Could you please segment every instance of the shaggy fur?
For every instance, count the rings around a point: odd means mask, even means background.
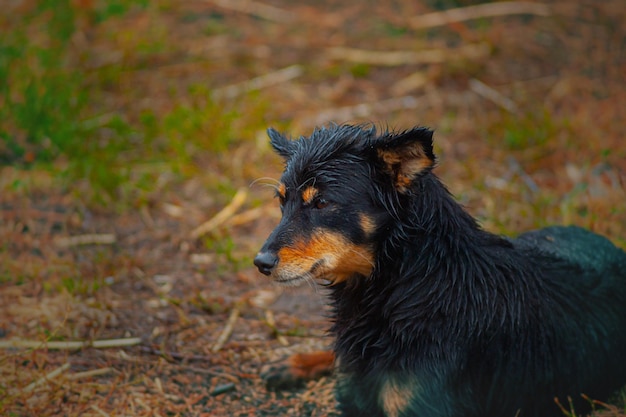
[[[336,392],[343,416],[432,417],[521,417],[562,415],[554,399],[567,406],[570,396],[578,413],[589,407],[580,394],[602,401],[626,382],[626,254],[602,237],[576,227],[550,227],[509,239],[485,232],[453,198],[432,171],[435,164],[431,131],[425,128],[378,134],[374,128],[344,125],[315,130],[311,136],[292,141],[269,129],[272,147],[287,161],[277,192],[284,216],[254,260],[260,271],[282,285],[296,285],[313,279],[329,285],[334,311],[331,332],[336,338],[334,350],[338,360],[339,383]]]

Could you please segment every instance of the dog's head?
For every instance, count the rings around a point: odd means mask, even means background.
[[[271,276],[278,283],[287,286],[296,286],[308,280],[320,280],[336,284],[358,276],[369,276],[376,265],[376,244],[394,214],[390,206],[396,204],[412,193],[413,186],[420,177],[432,169],[435,162],[432,146],[432,132],[425,128],[415,128],[405,132],[377,134],[375,128],[364,128],[360,126],[341,125],[315,130],[311,136],[291,141],[273,129],[268,130],[271,145],[286,160],[285,169],[276,190],[282,213],[281,222],[271,234],[255,258],[254,263],[263,274]]]

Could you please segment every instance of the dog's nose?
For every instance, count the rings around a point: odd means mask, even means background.
[[[277,263],[279,259],[275,255],[269,252],[259,252],[254,259],[254,265],[257,266],[258,270],[265,275],[270,275],[272,270]]]

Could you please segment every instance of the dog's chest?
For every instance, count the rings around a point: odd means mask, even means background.
[[[421,398],[422,387],[417,377],[409,373],[382,373],[364,375],[360,374],[340,374],[337,393],[340,404],[347,416],[368,415],[390,417],[399,417],[410,415],[415,405],[415,400]]]
[[[399,377],[387,376],[383,382],[378,394],[378,404],[386,417],[399,417],[408,409],[414,396],[418,395],[420,388],[419,383],[415,377]]]

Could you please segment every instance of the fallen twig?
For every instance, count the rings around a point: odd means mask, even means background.
[[[45,375],[36,381],[30,384],[24,388],[24,392],[30,392],[34,390],[38,386],[45,382],[50,380],[58,376],[65,371],[70,368],[70,363],[66,363],[58,368]]]
[[[215,387],[210,394],[210,395],[214,396],[228,392],[236,388],[234,383],[225,383],[227,384],[222,384]]]
[[[101,245],[108,244],[112,244],[116,242],[116,236],[113,234],[86,234],[82,235],[79,235],[67,237],[62,237],[58,238],[55,242],[58,246],[65,247],[84,245],[100,244]]]
[[[267,325],[271,328],[275,335],[279,343],[284,346],[288,346],[290,344],[289,343],[286,338],[282,335],[280,333],[277,328],[273,313],[271,310],[267,309],[265,311],[265,316]]]
[[[223,346],[226,342],[232,333],[235,323],[240,313],[240,309],[237,303],[233,308],[225,326],[222,332],[218,338],[216,342],[211,349],[211,352],[215,353],[219,351]]]
[[[475,58],[485,56],[490,52],[487,44],[469,44],[456,49],[435,49],[416,51],[384,51],[370,50],[342,47],[332,47],[327,50],[329,57],[333,59],[365,64],[387,66],[396,66],[412,64],[424,64],[441,63],[456,57]]]
[[[270,209],[266,206],[259,207],[253,208],[235,215],[230,218],[228,222],[230,226],[238,226],[244,224],[249,223],[256,220],[261,217],[265,216]]]
[[[293,13],[280,8],[255,1],[247,0],[209,0],[213,3],[222,8],[253,15],[272,21],[284,24],[295,19],[296,15]]]
[[[165,213],[174,218],[182,218],[185,214],[185,209],[179,205],[168,203],[161,203],[161,208]]]
[[[223,223],[230,217],[242,206],[246,199],[248,194],[245,188],[240,188],[235,195],[229,204],[226,206],[210,219],[194,229],[191,233],[191,238],[196,239],[212,231]]]
[[[180,369],[185,369],[191,372],[219,377],[223,378],[235,383],[239,382],[241,378],[249,378],[250,376],[246,374],[241,374],[237,376],[223,372],[220,372],[209,369],[204,369],[199,367],[195,365],[193,366],[186,365],[182,365],[178,365],[182,368]]]
[[[150,213],[149,209],[146,205],[142,205],[139,212],[141,218],[144,223],[149,229],[153,229],[155,227],[155,223],[153,218]]]
[[[104,417],[110,417],[110,415],[96,405],[92,405],[89,407],[97,413]]]
[[[428,83],[428,78],[426,74],[422,72],[415,72],[408,76],[397,81],[390,87],[390,91],[392,95],[396,96],[405,95],[408,93],[424,86]]]
[[[113,371],[113,368],[107,367],[103,368],[95,369],[92,370],[74,373],[72,374],[66,375],[66,378],[70,380],[74,380],[96,376],[104,375],[109,373]]]
[[[476,79],[474,78],[469,80],[469,85],[470,89],[479,95],[489,100],[508,111],[512,113],[517,113],[518,108],[515,102],[491,87]]]
[[[532,178],[523,168],[519,162],[512,156],[508,158],[509,166],[513,172],[520,176],[523,181],[530,190],[534,193],[540,192],[540,188],[537,184]]]
[[[185,362],[198,361],[208,363],[211,361],[211,357],[207,356],[199,355],[184,355],[178,352],[169,351],[165,351],[147,346],[141,346],[140,350],[145,351],[144,352],[156,355],[161,356],[169,360],[173,359],[174,360]]]
[[[239,83],[225,87],[216,89],[212,92],[212,98],[225,98],[229,99],[253,90],[257,90],[289,81],[300,76],[303,72],[301,65],[294,65]]]
[[[383,51],[367,50],[344,47],[333,47],[328,49],[328,54],[331,59],[336,59],[359,63],[375,65],[394,66],[422,63],[439,63],[445,60],[446,55],[446,51],[442,49],[438,49],[418,51]]]
[[[192,253],[189,258],[191,263],[193,264],[200,265],[206,265],[211,264],[215,262],[215,254],[213,253]]]
[[[522,2],[511,1],[507,2],[496,2],[451,9],[439,12],[430,13],[414,17],[409,20],[409,26],[414,29],[421,29],[439,26],[457,22],[472,20],[480,18],[501,16],[519,14],[529,14],[541,16],[549,16],[551,12],[550,8],[545,4],[530,2]]]
[[[87,347],[100,348],[109,348],[116,347],[133,346],[141,343],[141,338],[125,338],[123,339],[95,340],[96,341],[47,341],[23,340],[6,340],[0,341],[0,349],[13,348],[47,349],[60,350],[74,350]]]

